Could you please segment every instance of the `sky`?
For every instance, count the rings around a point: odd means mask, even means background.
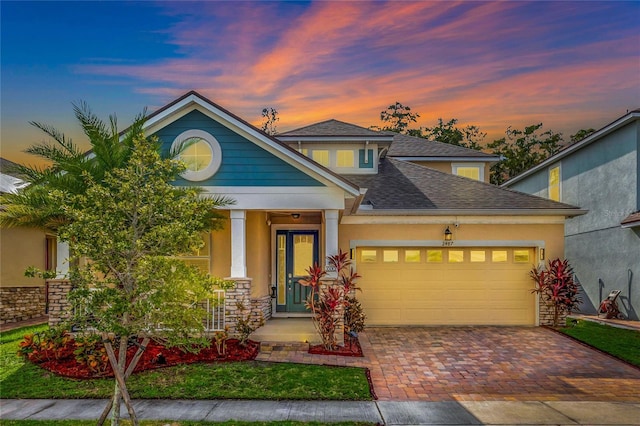
[[[543,130],[561,131],[566,139],[581,128],[600,128],[631,110],[640,108],[640,2],[556,1],[447,2],[443,1],[203,1],[68,1],[0,1],[0,120],[0,157],[31,165],[38,160],[21,151],[48,138],[28,122],[33,121],[58,128],[83,148],[89,145],[73,115],[73,103],[86,102],[97,115],[106,120],[114,113],[123,129],[145,108],[151,113],[192,89],[259,127],[262,108],[273,107],[279,112],[278,132],[333,118],[367,127],[380,124],[380,112],[398,101],[421,116],[413,127],[436,125],[438,118],[459,120],[459,125],[475,125],[488,134],[485,143],[504,136],[505,129],[543,123]]]

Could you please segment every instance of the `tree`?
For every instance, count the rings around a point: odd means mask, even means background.
[[[88,173],[83,174],[87,191],[79,194],[55,190],[52,195],[70,220],[59,227],[59,238],[69,242],[72,256],[91,260],[71,268],[73,289],[69,296],[75,308],[74,323],[95,331],[102,336],[115,377],[112,425],[119,422],[121,399],[127,408],[133,423],[137,423],[126,386],[127,377],[135,366],[149,339],[161,340],[168,346],[179,346],[187,350],[196,350],[206,344],[202,320],[205,316],[204,309],[197,307],[219,282],[175,257],[190,252],[202,245],[201,232],[222,227],[222,220],[216,209],[226,204],[229,200],[201,197],[197,188],[180,188],[170,184],[185,167],[180,161],[160,158],[158,145],[139,134],[133,141],[130,158],[124,165],[107,171],[99,182]],[[140,345],[136,355],[127,350],[131,341]],[[100,423],[107,417],[109,411],[105,410]]]
[[[121,135],[118,130],[116,116],[110,116],[108,125],[100,120],[90,109],[86,103],[82,102],[78,105],[73,105],[74,112],[91,144],[91,156],[82,150],[62,133],[51,126],[35,122],[30,123],[50,137],[54,142],[43,142],[29,147],[25,152],[39,157],[52,164],[47,167],[18,165],[16,171],[22,174],[29,186],[15,194],[2,194],[0,201],[4,208],[0,213],[0,226],[17,226],[34,227],[54,231],[68,220],[58,203],[51,198],[52,191],[60,190],[70,194],[83,194],[87,187],[86,176],[90,176],[95,182],[100,182],[107,171],[125,164],[131,154],[134,137],[140,133],[146,119],[146,111],[138,115],[125,133]]]
[[[523,131],[509,127],[506,131],[506,137],[493,141],[487,145],[494,155],[500,156],[501,160],[491,167],[491,183],[498,185],[538,164],[558,151],[561,147],[562,135],[551,131],[539,132],[543,125],[540,123],[525,127]]]
[[[474,125],[469,125],[461,129],[456,126],[458,119],[453,118],[444,124],[443,118],[438,118],[438,125],[430,128],[426,126],[420,130],[420,135],[415,135],[437,141],[467,148],[478,150],[484,149],[480,143],[486,136],[486,133],[480,131],[478,127]]]
[[[581,129],[579,130],[574,134],[570,136],[570,140],[572,144],[578,142],[583,139],[589,136],[596,131],[596,130],[592,128],[587,128],[589,129]]]
[[[279,121],[278,112],[277,110],[271,107],[263,108],[262,112],[263,122],[261,128],[262,131],[268,134],[273,136],[277,133],[276,122]]]
[[[392,131],[398,133],[406,133],[409,123],[416,122],[420,115],[416,113],[411,112],[411,108],[396,101],[395,104],[390,105],[386,110],[381,111],[380,116],[380,120],[384,123],[382,127],[376,126],[371,126],[372,129],[386,131]]]

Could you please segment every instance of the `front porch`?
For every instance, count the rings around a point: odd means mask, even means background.
[[[294,344],[298,343],[314,345],[321,343],[319,335],[315,329],[311,317],[305,318],[273,318],[265,322],[265,325],[255,331],[250,335],[250,339],[261,342],[264,346],[265,343],[289,343]]]

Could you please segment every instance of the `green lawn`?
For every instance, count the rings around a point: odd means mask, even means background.
[[[635,330],[631,330],[613,327],[589,321],[582,320],[578,320],[573,327],[573,322],[570,318],[567,322],[568,327],[559,329],[562,332],[592,346],[637,366],[640,366],[640,332]]]
[[[174,421],[170,422],[164,421],[147,421],[143,420],[138,423],[142,426],[165,426],[168,424],[171,426],[206,426],[210,425],[221,426],[313,426],[321,426],[327,423],[315,422],[282,421],[266,422],[246,422],[232,421],[215,423],[211,422],[183,421]],[[93,420],[55,420],[44,421],[32,420],[2,420],[2,426],[93,426],[96,422]],[[331,426],[371,426],[375,423],[359,422],[340,422],[338,423],[330,423]],[[126,426],[132,424],[127,420],[121,420],[121,424]]]
[[[264,399],[272,400],[289,399],[312,400],[372,400],[364,369],[280,363],[252,362],[181,365],[135,374],[128,381],[129,392],[134,399],[166,398],[171,399]],[[76,380],[61,377],[23,360],[15,354],[23,335],[35,331],[46,329],[46,325],[25,328],[2,334],[0,338],[0,398],[108,398],[113,390],[113,379]]]

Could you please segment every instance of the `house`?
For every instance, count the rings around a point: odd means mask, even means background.
[[[44,315],[46,311],[46,293],[44,279],[25,277],[24,272],[30,266],[34,266],[42,270],[54,268],[56,243],[55,237],[48,235],[42,230],[33,228],[0,228],[0,324],[20,321],[38,317]],[[18,174],[13,170],[17,164],[0,157],[0,193],[13,193],[25,184]]]
[[[175,185],[199,185],[207,194],[228,196],[236,201],[224,212],[229,221],[224,230],[205,235],[205,248],[184,259],[220,277],[228,277],[236,281],[236,289],[226,294],[229,299],[250,299],[253,310],[269,317],[308,316],[304,306],[307,289],[298,283],[310,265],[340,251],[348,251],[360,276],[359,285],[363,290],[359,297],[371,325],[450,325],[463,324],[538,325],[541,316],[528,271],[546,257],[562,257],[564,220],[584,212],[573,206],[487,184],[488,168],[498,158],[476,151],[388,132],[378,132],[334,119],[271,136],[197,93],[190,92],[150,115],[144,132],[158,137],[165,151],[189,140],[189,148],[180,154],[188,167]]]
[[[600,302],[613,290],[621,290],[618,306],[628,319],[639,320],[640,306],[640,171],[640,110],[631,111],[582,140],[566,148],[537,166],[503,184],[504,187],[578,206],[589,211],[585,215],[568,220],[565,224],[565,256],[570,262],[584,292],[581,312],[594,314]]]

